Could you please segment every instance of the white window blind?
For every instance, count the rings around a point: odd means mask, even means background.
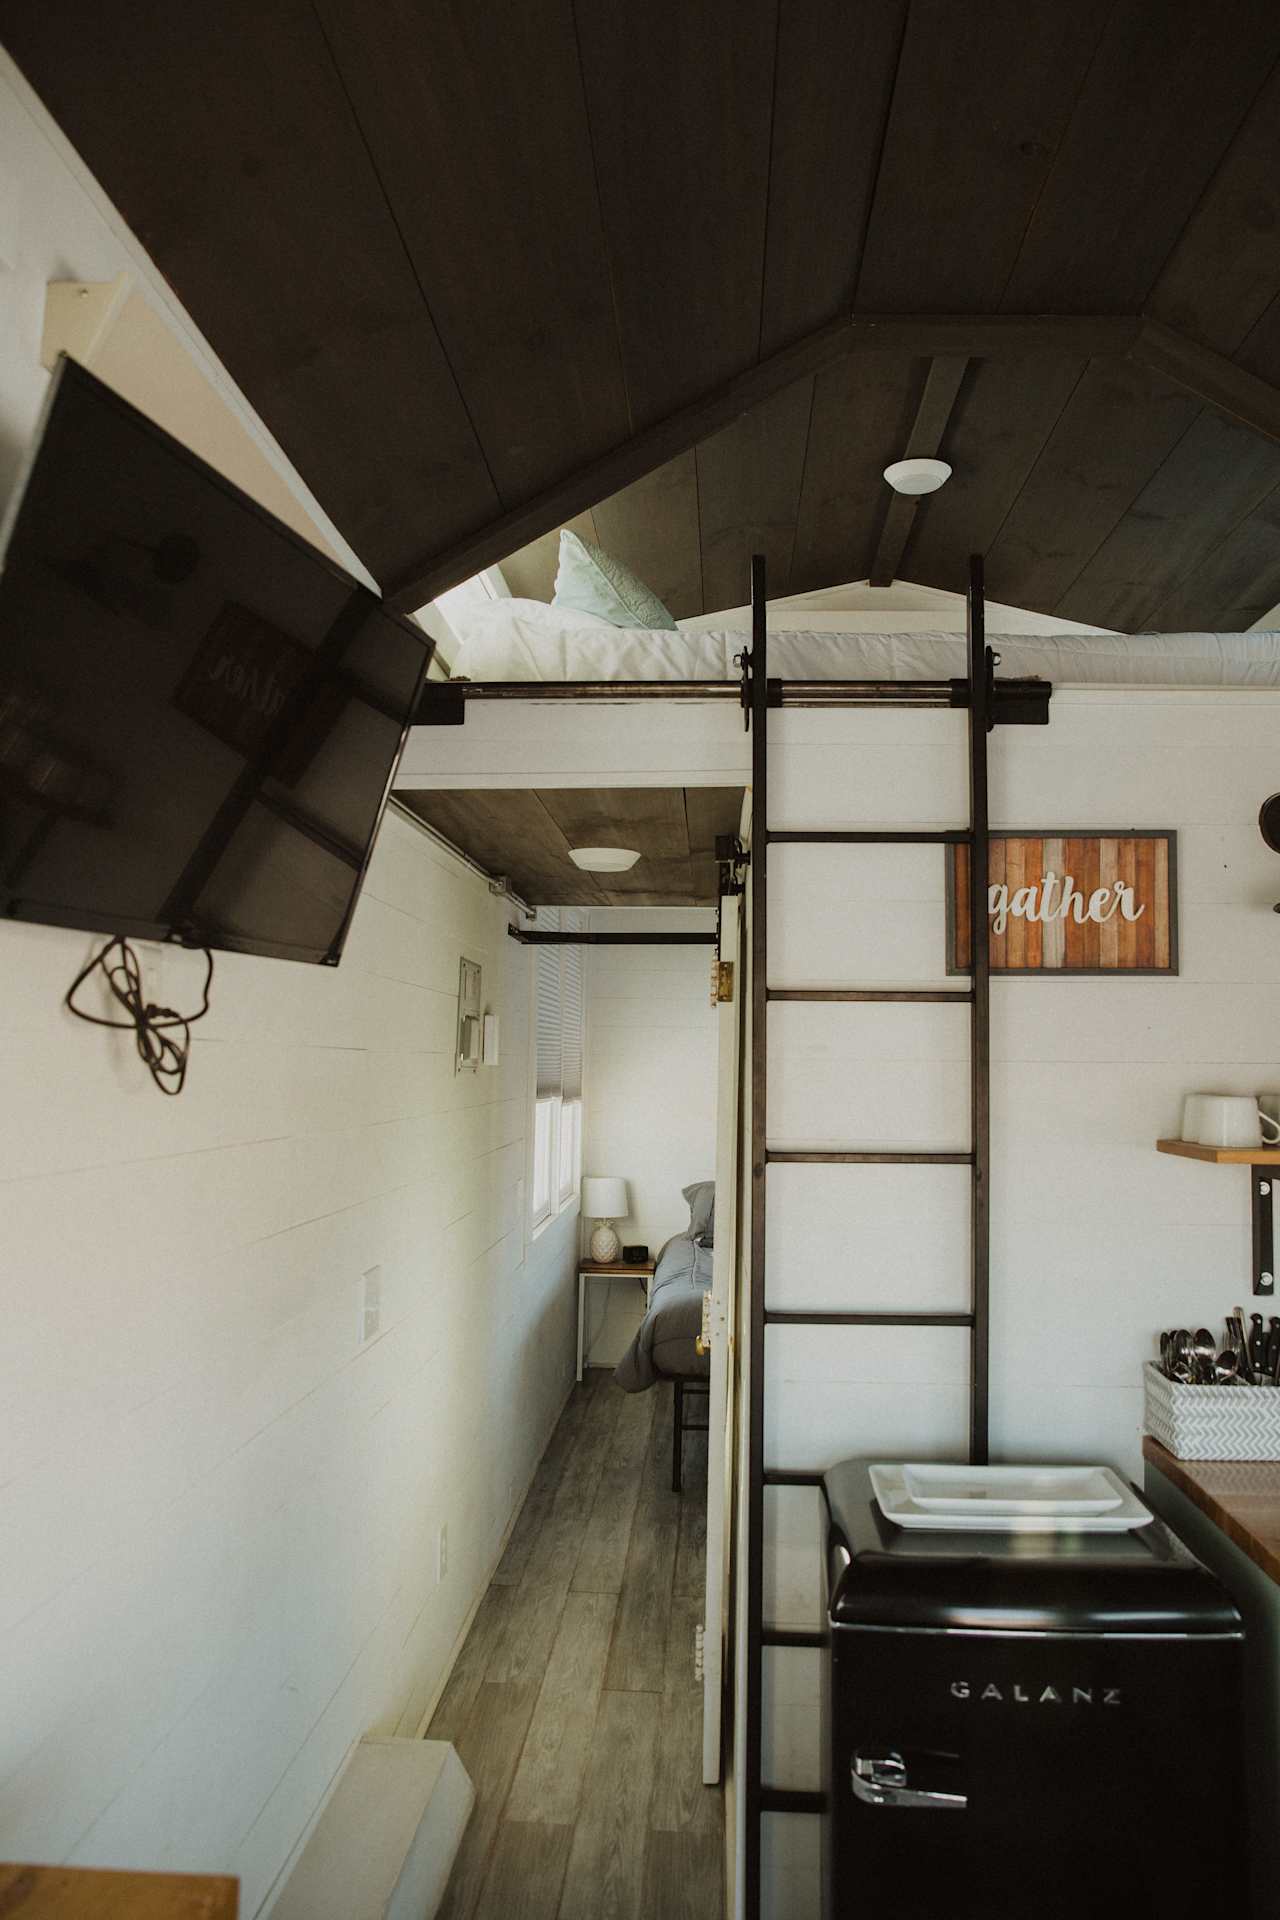
[[[533,1105],[531,1212],[535,1230],[572,1202],[577,1194],[581,1160],[584,1000],[583,949],[575,944],[536,946],[534,964],[536,1087]],[[538,930],[576,934],[585,926],[586,912],[573,909],[542,909],[538,917]]]
[[[578,945],[567,945],[559,949],[561,958],[562,1034],[562,1091],[565,1101],[580,1101],[582,1092],[583,1034],[583,948]],[[565,912],[563,931],[580,932],[584,915],[580,912]]]
[[[534,949],[535,975],[536,1089],[538,1100],[561,1096],[563,1068],[561,974],[561,947],[551,944]],[[559,914],[543,910],[538,917],[538,930],[543,931],[559,931]]]

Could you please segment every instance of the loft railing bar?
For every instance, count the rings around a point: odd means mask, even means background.
[[[776,679],[769,683],[769,705],[777,707],[821,707],[825,706],[965,709],[969,703],[968,678],[934,682],[905,680],[859,681],[835,678],[818,680]],[[1053,683],[1035,677],[996,679],[989,691],[988,710],[996,720],[1006,724],[1047,725]]]
[[[741,700],[741,683],[737,680],[473,681],[453,678],[426,682],[415,715],[416,724],[431,724],[436,713],[455,712],[459,705],[475,701],[615,702],[658,699],[682,701]],[[919,707],[963,708],[968,705],[967,681],[862,680],[837,678],[814,680],[774,680],[765,687],[774,706]],[[1049,682],[1033,679],[1000,679],[993,687],[994,710],[998,719],[1006,708],[1011,720],[1025,715],[1025,723],[1040,723],[1039,708],[1046,708],[1053,689]]]
[[[445,699],[482,700],[552,700],[660,698],[686,699],[739,698],[739,680],[643,680],[481,681],[453,678],[447,681],[426,683],[424,704]],[[772,679],[766,686],[787,695],[797,693],[893,700],[940,697],[943,704],[967,704],[967,691],[963,700],[955,698],[957,690],[967,690],[967,681],[869,680],[835,677],[820,679]],[[1001,681],[1001,687],[1033,688],[1047,684],[1042,682]]]

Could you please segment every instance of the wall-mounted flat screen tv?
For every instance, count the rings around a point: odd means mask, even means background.
[[[433,647],[428,637],[78,365],[60,361],[31,454],[0,537],[0,915],[73,928],[336,965]]]

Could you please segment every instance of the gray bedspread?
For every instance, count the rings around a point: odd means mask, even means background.
[[[697,1245],[689,1235],[676,1235],[663,1246],[657,1259],[649,1309],[628,1351],[615,1369],[615,1380],[628,1393],[651,1388],[661,1378],[707,1377],[710,1370],[709,1355],[697,1353],[695,1344],[702,1325],[702,1299],[711,1285],[713,1249]]]

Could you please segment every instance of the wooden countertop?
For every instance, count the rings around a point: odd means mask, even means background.
[[[238,1880],[228,1877],[109,1871],[0,1862],[0,1914],[21,1916],[21,1920],[236,1920],[238,1909]]]
[[[1214,1461],[1185,1461],[1177,1458],[1149,1435],[1143,1440],[1143,1457],[1207,1515],[1261,1570],[1280,1585],[1280,1461],[1244,1462]]]

